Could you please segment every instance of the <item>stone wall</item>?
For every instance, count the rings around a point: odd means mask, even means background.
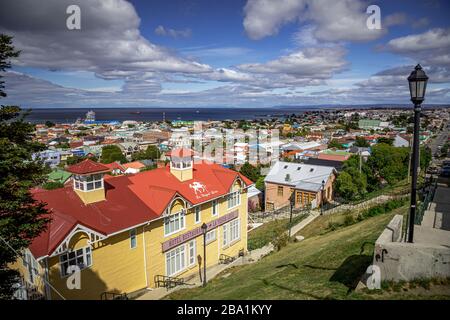
[[[416,279],[446,277],[450,277],[450,248],[442,245],[425,243],[411,243],[401,242],[403,219],[401,215],[396,215],[391,221],[376,241],[374,253],[373,264],[379,266],[381,273],[381,280],[392,280],[396,281],[401,280],[410,281]]]

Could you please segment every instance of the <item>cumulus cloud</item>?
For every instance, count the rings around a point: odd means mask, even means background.
[[[428,51],[434,49],[445,49],[450,47],[450,28],[446,29],[442,28],[435,28],[427,31],[423,33],[411,35],[393,39],[388,42],[387,46],[391,51],[399,53],[410,53],[415,52]]]
[[[191,29],[188,28],[179,30],[174,29],[170,28],[165,28],[164,26],[160,25],[154,30],[155,34],[162,36],[169,36],[175,38],[187,38],[191,37],[192,33]]]
[[[154,72],[169,72],[194,73],[211,72],[210,66],[182,58],[166,48],[151,43],[140,34],[139,28],[140,20],[132,4],[123,0],[47,0],[38,4],[32,0],[2,1],[2,9],[0,13],[0,31],[14,36],[14,42],[17,48],[23,51],[17,63],[21,65],[58,70],[62,69],[85,70],[92,71],[101,76],[103,74],[110,78],[113,73]],[[81,8],[81,30],[67,30],[66,25],[66,7],[75,3]]]
[[[422,65],[430,76],[430,81],[443,83],[444,82],[449,82],[450,68],[450,28],[434,28],[422,33],[410,35],[393,39],[389,41],[385,47],[388,51],[406,56],[408,57],[416,63],[421,63]]]
[[[298,78],[306,78],[323,79],[330,78],[333,74],[344,70],[347,65],[345,58],[346,51],[341,47],[335,46],[336,47],[324,48],[308,48],[301,50],[295,52],[264,63],[244,64],[238,66],[239,69],[250,73],[263,73],[265,74],[280,73]]]
[[[243,24],[246,32],[249,37],[253,39],[259,39],[276,34],[284,24],[292,22],[297,22],[301,24],[308,23],[314,26],[312,35],[319,40],[324,41],[336,42],[343,41],[367,41],[376,39],[383,35],[387,32],[387,25],[381,29],[368,29],[366,23],[368,16],[366,10],[368,5],[365,1],[357,0],[344,0],[340,1],[318,0],[284,0],[280,1],[260,0],[248,0],[244,10],[245,17]],[[398,14],[389,18],[388,24],[393,25],[403,23],[404,15]]]

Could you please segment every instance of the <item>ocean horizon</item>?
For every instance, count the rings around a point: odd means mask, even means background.
[[[127,120],[142,121],[162,121],[164,118],[169,121],[178,120],[192,121],[225,120],[247,120],[280,117],[291,114],[318,110],[359,109],[382,108],[406,108],[409,106],[401,105],[364,105],[332,106],[318,105],[316,106],[288,106],[266,107],[257,108],[253,107],[221,107],[175,108],[150,107],[128,108],[29,108],[22,108],[26,110],[30,109],[31,111],[26,120],[33,123],[42,123],[46,121],[50,121],[56,123],[72,123],[79,119],[84,119],[90,109],[96,113],[96,120],[110,121],[115,120],[122,122]]]

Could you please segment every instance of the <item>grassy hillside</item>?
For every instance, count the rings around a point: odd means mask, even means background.
[[[395,213],[406,213],[406,207],[402,207],[390,213],[370,218],[347,227],[341,227],[336,230],[324,232],[326,225],[322,219],[328,219],[321,216],[309,226],[308,238],[301,242],[290,244],[278,252],[274,253],[251,265],[241,266],[226,270],[224,274],[214,279],[204,288],[197,288],[180,290],[171,294],[168,299],[365,299],[388,298],[444,298],[440,296],[435,296],[427,292],[422,296],[423,292],[416,290],[397,292],[357,293],[352,290],[363,273],[372,260],[373,243]],[[312,234],[315,224],[317,235]],[[437,292],[442,295],[442,290]]]

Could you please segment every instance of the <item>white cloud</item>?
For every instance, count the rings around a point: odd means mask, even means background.
[[[290,22],[308,23],[309,28],[313,25],[313,36],[319,40],[332,42],[347,41],[367,41],[376,39],[388,32],[386,27],[379,30],[373,29],[368,29],[366,23],[368,16],[366,12],[368,4],[366,1],[358,0],[343,0],[339,1],[319,0],[285,0],[281,1],[259,0],[249,0],[244,9],[245,16],[243,24],[248,36],[253,39],[259,39],[276,34],[283,25]],[[391,25],[401,23],[404,17],[398,14],[389,18]]]
[[[450,29],[437,28],[431,29],[423,33],[419,34],[410,35],[403,37],[393,39],[388,42],[387,47],[392,51],[399,53],[408,53],[434,49],[441,49],[450,47]]]
[[[325,79],[332,77],[333,74],[344,70],[347,65],[345,58],[346,51],[341,47],[334,46],[335,47],[317,48],[308,48],[301,50],[295,52],[264,63],[244,64],[238,66],[239,69],[250,73],[254,73],[271,74],[276,73],[288,75],[298,78]]]
[[[179,30],[174,29],[170,28],[165,28],[164,26],[160,25],[154,30],[155,34],[162,36],[169,36],[175,38],[187,38],[191,37],[192,33],[191,29],[188,28]]]
[[[144,72],[167,72],[196,73],[211,72],[212,67],[180,57],[164,47],[158,46],[150,42],[141,35],[139,29],[140,20],[132,4],[123,0],[49,0],[38,3],[32,0],[2,1],[2,9],[0,13],[0,31],[14,36],[14,45],[23,51],[18,61],[20,65],[57,70],[87,70],[111,78],[112,74]],[[65,22],[67,16],[66,9],[69,4],[77,4],[81,9],[81,30],[67,30]]]

